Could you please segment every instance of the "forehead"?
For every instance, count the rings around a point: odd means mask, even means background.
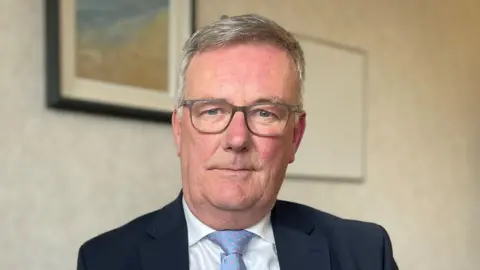
[[[259,99],[275,98],[290,103],[296,103],[298,99],[298,82],[294,62],[284,50],[269,44],[236,44],[199,53],[193,57],[186,74],[186,99],[207,98],[223,98],[239,105],[252,102]]]

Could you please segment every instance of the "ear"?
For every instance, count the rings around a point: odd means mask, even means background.
[[[177,149],[177,155],[180,156],[181,150],[181,116],[179,115],[177,110],[175,109],[172,114],[171,123],[172,121],[172,129]]]
[[[292,144],[293,150],[291,153],[291,157],[290,158],[289,163],[293,163],[295,159],[295,155],[299,147],[303,137],[306,127],[306,114],[304,111],[299,117],[298,121],[295,124],[294,128]]]

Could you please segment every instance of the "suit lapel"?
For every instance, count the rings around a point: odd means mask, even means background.
[[[158,213],[154,221],[146,232],[154,239],[140,248],[140,255],[143,270],[175,269],[182,270],[189,270],[188,240],[187,227],[183,212],[181,194],[178,198]]]
[[[272,211],[272,225],[274,233],[280,269],[285,270],[310,270],[314,269],[331,270],[330,257],[327,240],[317,227],[315,229],[315,224],[311,222],[308,216],[300,214],[295,210],[296,206],[288,205],[283,202],[279,201]]]
[[[271,220],[281,270],[310,270],[314,269],[331,270],[329,249],[327,241],[320,228],[316,228],[314,224],[307,215],[298,212],[298,207],[279,200],[272,211]],[[182,192],[178,198],[159,212],[146,233],[152,237],[152,241],[140,247],[140,255],[143,270],[173,269],[184,270],[189,270],[188,235],[186,221],[183,213],[182,198]]]

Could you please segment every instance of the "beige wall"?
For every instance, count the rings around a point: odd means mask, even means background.
[[[199,4],[198,20],[201,25],[224,14],[255,12],[270,16],[294,32],[316,36],[364,49],[369,52],[369,71],[367,145],[367,161],[368,177],[363,184],[287,180],[280,197],[309,204],[341,216],[378,222],[385,226],[391,235],[397,260],[402,269],[417,270],[477,269],[480,262],[480,211],[478,206],[480,202],[480,107],[480,52],[480,17],[474,15],[480,8],[479,1],[399,1],[324,1],[320,0],[274,1],[203,0]],[[46,110],[44,106],[43,0],[6,0],[0,6],[0,269],[75,269],[77,247],[86,239],[160,206],[175,197],[180,186],[178,168],[169,128],[161,125]]]

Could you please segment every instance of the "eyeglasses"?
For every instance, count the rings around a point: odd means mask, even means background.
[[[263,102],[257,103],[247,106],[235,106],[222,99],[200,99],[196,100],[185,100],[181,105],[189,108],[190,112],[190,120],[195,129],[203,133],[221,133],[228,127],[236,112],[243,112],[246,125],[250,132],[259,136],[277,136],[282,135],[292,113],[300,113],[301,111],[299,106],[292,105],[274,102]]]

